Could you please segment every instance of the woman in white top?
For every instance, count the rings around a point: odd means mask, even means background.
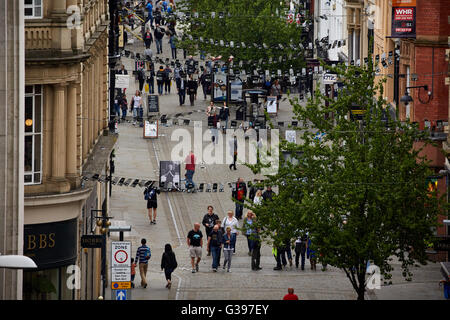
[[[239,224],[238,220],[234,217],[234,215],[233,211],[229,210],[227,214],[229,215],[223,219],[222,223],[222,227],[223,227],[225,231],[227,227],[231,227],[231,232],[232,236],[231,240],[233,249],[233,253],[235,253],[235,249],[236,239],[237,235],[239,235],[238,228],[239,228]]]
[[[258,189],[256,193],[253,201],[255,205],[258,205],[262,204],[262,199],[263,201],[262,194],[262,190]]]

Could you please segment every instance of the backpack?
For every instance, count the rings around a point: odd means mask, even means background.
[[[147,188],[144,193],[144,198],[145,200],[149,200],[150,196],[149,198],[149,193]]]

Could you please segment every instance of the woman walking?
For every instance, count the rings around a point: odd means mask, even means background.
[[[235,248],[236,240],[238,233],[239,224],[238,220],[234,217],[234,214],[232,210],[229,210],[227,214],[228,216],[224,218],[222,222],[222,226],[226,231],[227,227],[231,227],[231,240],[233,248],[233,253],[235,253]]]
[[[228,262],[227,272],[230,272],[231,262],[232,258],[232,254],[235,247],[235,242],[234,244],[232,240],[233,236],[231,232],[232,228],[229,226],[227,226],[225,235],[223,236],[224,250],[223,248],[224,254],[224,260],[223,269],[225,269]]]
[[[177,264],[176,257],[174,253],[170,244],[166,244],[164,253],[162,255],[161,266],[161,270],[164,270],[167,283],[166,288],[170,289],[171,287],[172,280],[171,279],[171,275],[173,271],[177,268]]]

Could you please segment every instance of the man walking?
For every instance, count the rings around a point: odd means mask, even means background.
[[[259,234],[260,230],[259,229],[255,229],[253,234],[252,235],[253,239],[252,240],[252,247],[251,266],[253,271],[258,271],[262,269],[260,266],[260,254],[261,242]]]
[[[295,256],[296,254],[295,260],[296,268],[300,267],[299,266],[299,259],[301,255],[301,270],[304,270],[305,262],[305,256],[307,244],[307,240],[306,234],[302,236],[297,238],[295,242]]]
[[[232,154],[233,158],[233,162],[234,163],[230,164],[229,169],[231,170],[232,167],[234,167],[234,170],[237,170],[236,166],[238,147],[237,142],[237,138],[238,137],[234,136],[233,140],[229,140],[230,146],[230,150]]]
[[[151,252],[150,248],[146,245],[146,240],[144,237],[141,241],[141,245],[137,250],[135,262],[140,264],[139,265],[139,269],[141,278],[141,285],[144,289],[145,288],[147,287],[147,282],[146,277],[148,266],[148,262],[151,256]]]
[[[198,86],[196,81],[194,80],[192,75],[189,76],[188,86],[188,90],[190,101],[190,105],[193,106],[194,106],[194,102],[197,91]]]
[[[184,77],[181,77],[177,79],[177,87],[178,91],[179,99],[180,106],[184,105],[185,101],[186,93],[186,84],[184,79],[182,78]]]
[[[144,199],[148,201],[147,202],[148,215],[150,222],[150,224],[156,224],[157,208],[157,194],[160,194],[160,190],[156,188],[151,185],[147,188],[145,189],[144,194]],[[152,217],[152,210],[153,212],[153,220]]]
[[[212,268],[214,272],[217,272],[217,270],[219,263],[220,256],[219,255],[221,250],[222,240],[222,235],[220,231],[219,230],[219,225],[215,225],[212,230],[208,237],[208,246],[212,255]]]
[[[215,221],[219,219],[219,217],[215,214],[213,212],[213,206],[209,205],[207,208],[208,212],[203,218],[202,223],[203,224],[205,228],[206,236],[208,237],[211,232],[212,231],[215,224]],[[207,247],[208,255],[209,257],[211,254],[209,246],[209,242]]]
[[[282,96],[281,89],[281,85],[280,87],[279,81],[277,78],[271,88],[271,95],[277,97],[277,112],[279,109],[279,102]]]
[[[195,167],[196,159],[194,154],[193,151],[190,151],[190,154],[186,157],[185,161],[186,165],[185,170],[186,168],[186,189],[190,189],[195,187],[195,183],[193,181],[193,176],[195,172]]]
[[[165,34],[164,30],[161,28],[159,24],[156,24],[156,28],[155,29],[154,34],[157,50],[157,54],[162,54],[162,40]]]
[[[199,263],[201,259],[202,253],[203,239],[203,235],[201,231],[200,230],[200,226],[199,222],[194,224],[194,229],[189,232],[187,238],[187,244],[189,249],[191,260],[192,269],[192,273],[198,272],[199,270]],[[197,256],[197,261],[195,264],[195,259]]]
[[[235,215],[238,220],[242,219],[244,200],[247,195],[247,188],[243,178],[239,178],[236,184],[236,189],[232,193],[232,197],[237,200],[235,210]]]

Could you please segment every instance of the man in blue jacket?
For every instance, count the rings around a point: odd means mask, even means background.
[[[150,19],[150,24],[153,28],[153,8],[152,1],[148,1],[147,6],[146,4],[146,8],[148,12],[148,16],[146,20],[146,24]]]
[[[139,265],[139,269],[141,278],[141,286],[144,288],[148,287],[147,286],[147,282],[146,277],[148,266],[148,261],[151,257],[151,253],[150,249],[146,244],[146,239],[142,239],[141,241],[141,245],[137,250],[135,262],[140,264]]]

